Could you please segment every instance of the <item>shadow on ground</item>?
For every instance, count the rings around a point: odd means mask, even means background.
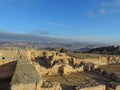
[[[46,57],[36,57],[34,61],[38,63],[39,63],[39,65],[46,68],[47,69],[51,67],[50,63],[49,65],[46,59]]]
[[[12,61],[14,62],[5,63],[7,64],[0,65],[0,90],[10,90],[10,85],[11,79],[14,73],[16,65],[16,61]]]

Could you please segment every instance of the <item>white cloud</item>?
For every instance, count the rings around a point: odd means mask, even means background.
[[[120,13],[120,0],[114,0],[110,1],[106,1],[102,2],[100,9],[97,11],[102,15],[110,13]]]
[[[120,9],[111,8],[110,10],[109,8],[109,12],[118,13],[120,13]]]
[[[110,6],[114,7],[118,7],[120,4],[120,0],[113,0],[111,1],[106,1],[102,2],[102,6],[105,7],[112,7]]]
[[[95,17],[95,14],[93,13],[94,12],[89,10],[88,12],[88,16],[93,17]]]
[[[43,30],[37,30],[36,33],[42,35],[49,35],[50,33],[50,32]]]
[[[106,12],[104,9],[99,9],[99,11],[98,12],[103,15],[107,13]]]
[[[52,22],[48,22],[48,24],[53,26],[60,27],[64,27],[64,25],[59,23]]]

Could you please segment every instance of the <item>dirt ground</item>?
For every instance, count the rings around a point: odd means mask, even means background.
[[[114,72],[120,73],[120,64],[116,64],[112,65],[108,65],[100,66],[101,69],[109,71]]]
[[[44,79],[47,81],[54,82],[58,82],[63,85],[63,89],[65,86],[68,87],[73,86],[71,88],[76,86],[80,86],[82,88],[83,87],[96,86],[100,84],[96,82],[92,77],[87,75],[87,73],[81,72],[78,73],[73,73],[69,75],[61,75],[63,76],[58,75],[48,76],[43,76],[43,80]],[[73,90],[72,88],[71,90]]]

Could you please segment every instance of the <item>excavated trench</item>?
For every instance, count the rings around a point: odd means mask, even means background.
[[[6,60],[0,60],[0,90],[10,90],[10,85],[11,79],[14,73],[16,65],[16,61],[14,61],[8,60],[10,61]]]
[[[0,90],[10,90],[10,86],[11,78],[3,80],[0,80]]]

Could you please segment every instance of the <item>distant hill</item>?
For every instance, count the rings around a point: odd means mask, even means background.
[[[37,49],[46,49],[61,48],[69,49],[73,51],[77,51],[76,52],[89,50],[95,47],[105,46],[104,45],[104,44],[95,43],[91,42],[86,42],[74,40],[62,38],[52,37],[45,36],[41,36],[37,35],[39,36],[32,34],[34,35],[28,34],[15,33],[0,31],[0,46],[3,47],[16,47],[27,48],[29,47]]]
[[[92,49],[87,51],[87,53],[101,54],[108,54],[114,55],[118,54],[116,55],[120,54],[120,46],[114,47],[116,46],[108,46],[104,47],[101,47]]]
[[[70,42],[70,40],[66,39],[59,38],[55,38],[44,36],[40,36],[28,34],[24,34],[12,33],[0,32],[0,41],[24,41],[37,42]],[[72,41],[71,40],[71,42],[72,42]]]

